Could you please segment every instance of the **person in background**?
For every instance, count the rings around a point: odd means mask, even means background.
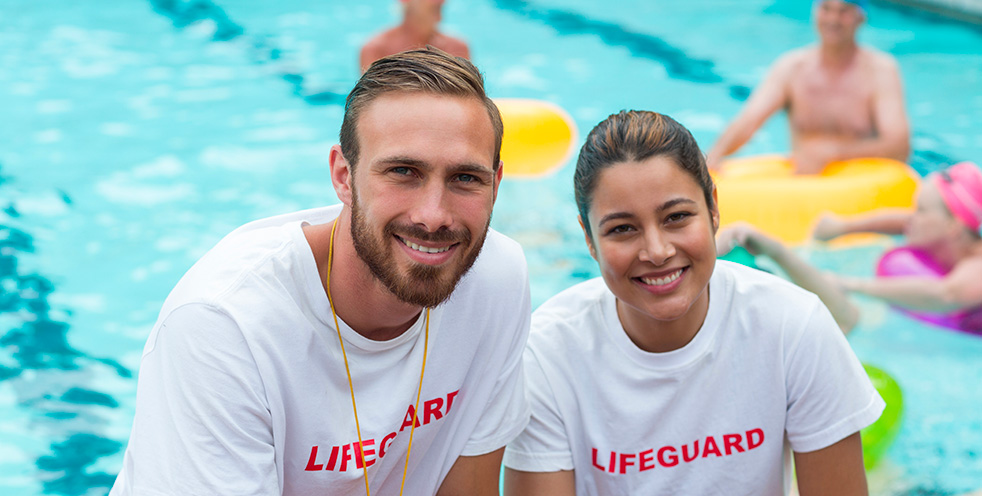
[[[855,34],[866,18],[868,0],[817,0],[814,4],[814,18],[819,38],[817,45],[791,51],[777,60],[736,117],[727,127],[710,150],[707,159],[709,169],[718,169],[724,158],[740,149],[772,114],[782,109],[787,112],[791,135],[791,160],[797,173],[818,174],[828,162],[865,157],[884,157],[906,162],[910,151],[909,129],[897,62],[889,55],[858,44]]]
[[[441,33],[438,29],[444,0],[400,0],[403,12],[403,19],[400,24],[373,37],[361,49],[359,60],[360,67],[363,73],[376,60],[403,51],[422,48],[428,45],[438,48],[452,55],[469,59],[470,55],[467,43],[463,40]]]
[[[133,430],[111,495],[313,495],[403,494],[497,495],[503,446],[525,427],[529,414],[521,359],[531,312],[526,262],[519,244],[488,228],[502,173],[500,150],[503,129],[498,109],[485,94],[481,75],[470,62],[433,49],[401,53],[375,62],[348,95],[338,144],[330,148],[330,177],[341,204],[256,220],[232,232],[192,267],[167,298],[141,357]]]
[[[962,162],[939,172],[930,174],[921,184],[915,212],[887,211],[849,219],[827,216],[821,218],[814,231],[814,238],[828,240],[850,233],[871,232],[904,236],[903,244],[921,251],[946,272],[943,277],[916,276],[861,278],[825,273],[810,265],[779,241],[744,223],[727,226],[719,234],[717,243],[723,255],[736,246],[744,246],[751,254],[767,256],[783,269],[792,281],[819,296],[832,312],[843,331],[847,332],[855,326],[859,318],[859,310],[848,298],[848,292],[865,294],[909,310],[958,315],[963,329],[982,332],[982,207],[982,171],[974,163]]]
[[[505,490],[507,496],[596,494],[621,495],[788,494],[793,456],[800,495],[863,495],[867,493],[859,430],[877,420],[885,405],[826,308],[816,296],[770,274],[716,258],[715,236],[719,220],[715,189],[702,154],[690,132],[669,117],[653,112],[629,111],[610,116],[591,131],[579,155],[574,175],[575,195],[586,243],[603,276],[570,287],[536,309],[524,361],[533,416],[526,430],[505,449]]]

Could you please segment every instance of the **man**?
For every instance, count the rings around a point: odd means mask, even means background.
[[[497,109],[484,93],[482,77],[468,61],[430,49],[399,54],[376,62],[348,95],[339,144],[330,151],[331,180],[342,205],[309,210],[252,222],[228,235],[187,273],[167,299],[145,349],[139,377],[135,422],[122,469],[111,494],[401,494],[479,495],[496,494],[503,447],[524,428],[528,418],[520,356],[527,337],[530,311],[527,272],[520,246],[488,227],[502,171],[499,156],[503,126]]]
[[[792,141],[791,160],[798,173],[816,174],[832,161],[863,157],[886,157],[906,162],[910,149],[908,123],[904,108],[900,76],[896,61],[890,55],[857,45],[856,31],[866,18],[866,0],[820,0],[815,3],[814,15],[819,37],[818,45],[793,51],[779,58],[761,84],[753,93],[741,112],[723,133],[707,155],[707,162],[711,169],[718,169],[724,157],[737,151],[770,116],[782,108],[788,112]]]
[[[373,37],[362,48],[359,61],[362,72],[366,71],[372,62],[384,57],[407,50],[422,48],[428,45],[433,46],[458,57],[469,58],[469,50],[465,41],[449,36],[438,31],[438,24],[441,19],[441,11],[444,0],[400,0],[403,8],[403,19],[402,23]]]

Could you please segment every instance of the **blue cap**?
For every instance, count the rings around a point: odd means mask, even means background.
[[[868,15],[869,0],[838,0],[840,1],[854,5],[865,15]],[[819,4],[828,0],[815,0],[814,4]]]

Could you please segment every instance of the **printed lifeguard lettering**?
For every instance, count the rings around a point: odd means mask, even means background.
[[[335,471],[362,470],[365,465],[369,467],[387,455],[389,448],[396,437],[406,429],[412,427],[415,410],[414,404],[409,406],[398,430],[388,433],[378,441],[374,438],[363,439],[360,444],[357,440],[341,445],[322,448],[316,445],[311,447],[309,457],[304,471]],[[443,397],[439,397],[424,401],[420,409],[420,414],[415,416],[416,420],[415,424],[417,428],[442,419],[448,415],[454,400],[459,391],[454,391]],[[325,453],[329,448],[330,454]]]
[[[680,446],[671,445],[648,449],[635,453],[626,453],[602,450],[595,447],[591,449],[591,459],[594,469],[613,474],[623,474],[648,471],[657,467],[671,468],[683,463],[690,463],[702,458],[730,456],[752,450],[762,445],[765,438],[763,429],[756,428],[744,432],[719,436],[711,435]]]

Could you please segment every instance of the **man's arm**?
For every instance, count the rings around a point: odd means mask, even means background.
[[[857,432],[830,446],[812,452],[802,453],[794,452],[795,470],[800,496],[825,495],[839,495],[843,496],[868,495],[868,490],[863,463],[860,433]]]
[[[504,448],[501,448],[493,452],[477,456],[459,456],[451,468],[437,492],[437,496],[482,496],[499,494],[499,479]]]
[[[904,102],[901,79],[897,63],[887,55],[875,54],[874,69],[874,79],[875,83],[873,109],[873,122],[876,134],[873,138],[840,143],[836,159],[841,160],[866,157],[884,157],[906,162],[910,153],[910,132]]]
[[[753,92],[744,107],[733,121],[727,127],[707,154],[707,165],[713,170],[718,169],[724,157],[735,152],[746,143],[768,118],[780,109],[785,107],[788,101],[788,84],[794,67],[799,56],[797,51],[783,56],[777,60],[762,82]]]
[[[573,471],[540,472],[527,472],[506,468],[505,472],[504,495],[509,496],[575,496],[575,479]]]

